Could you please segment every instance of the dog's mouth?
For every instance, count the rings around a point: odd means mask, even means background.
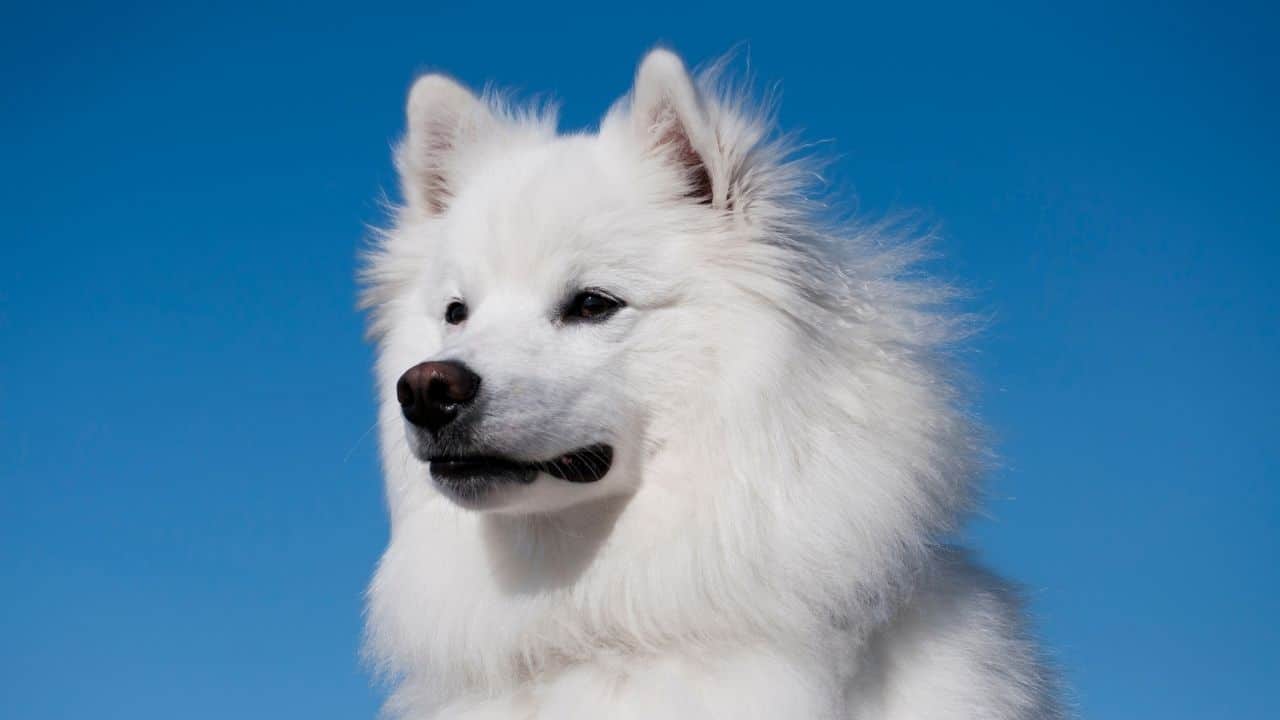
[[[559,456],[550,460],[530,462],[497,455],[438,455],[429,458],[430,471],[437,480],[453,483],[487,479],[507,478],[524,483],[532,483],[538,471],[574,483],[593,483],[604,477],[610,469],[613,458],[613,448],[606,444],[594,444]]]

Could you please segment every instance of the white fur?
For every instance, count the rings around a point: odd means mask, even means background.
[[[407,718],[1058,718],[1053,686],[1003,584],[937,541],[969,507],[981,446],[946,373],[946,349],[965,332],[965,320],[945,312],[946,289],[907,275],[919,252],[884,229],[828,224],[807,196],[811,171],[768,135],[768,123],[737,95],[720,91],[711,73],[693,81],[676,55],[656,49],[643,61],[632,94],[610,111],[595,134],[558,136],[549,113],[517,112],[434,74],[420,79],[410,94],[407,135],[398,152],[405,202],[368,260],[366,301],[377,348],[381,439],[392,535],[369,592],[368,652],[394,686],[389,713]],[[547,457],[602,440],[615,445],[615,466],[598,484],[578,485],[545,476],[464,508],[436,489],[395,401],[395,379],[418,361],[462,359],[483,376],[485,442],[521,457]],[[628,304],[605,323],[573,327],[555,321],[562,297],[580,287],[607,288]],[[443,323],[444,306],[464,297],[472,312],[461,327]],[[712,183],[709,203],[692,196],[702,172]]]

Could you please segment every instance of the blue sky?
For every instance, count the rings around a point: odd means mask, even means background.
[[[943,257],[931,269],[975,291],[972,307],[994,318],[967,355],[1000,456],[985,513],[965,533],[993,566],[1025,583],[1040,627],[1087,718],[1272,718],[1280,699],[1278,400],[1280,113],[1275,11],[1262,5],[1078,3],[1056,10],[1009,4],[725,5],[505,7],[426,2],[393,6],[259,3],[206,12],[130,3],[44,9],[7,3],[0,10],[0,184],[0,714],[15,718],[371,718],[379,699],[357,661],[362,591],[386,536],[374,438],[368,350],[354,305],[356,250],[394,185],[388,147],[400,130],[403,94],[415,73],[438,67],[476,86],[487,81],[563,99],[563,127],[588,128],[625,89],[644,49],[664,41],[696,64],[737,46],[761,85],[782,83],[782,123],[839,157],[831,176],[867,216],[914,209],[941,228]]]

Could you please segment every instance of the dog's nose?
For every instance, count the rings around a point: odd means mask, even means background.
[[[402,374],[396,385],[397,398],[401,406],[403,415],[413,425],[435,432],[441,429],[455,418],[462,407],[470,403],[476,396],[481,378],[464,364],[454,361],[421,362]]]

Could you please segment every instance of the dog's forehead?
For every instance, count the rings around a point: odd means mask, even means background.
[[[548,277],[548,269],[562,275],[579,266],[627,252],[630,234],[626,228],[635,224],[635,213],[642,211],[627,188],[625,158],[613,158],[594,136],[562,136],[539,144],[512,149],[489,159],[467,182],[450,211],[445,236],[451,254],[459,265],[490,276],[536,280]]]

